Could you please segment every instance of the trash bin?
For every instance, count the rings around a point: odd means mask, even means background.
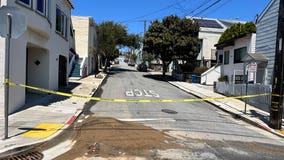
[[[191,76],[192,78],[192,83],[196,83],[197,79],[197,75],[196,74],[192,74]]]

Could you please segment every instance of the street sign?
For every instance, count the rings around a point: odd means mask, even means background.
[[[4,6],[0,8],[0,36],[7,38],[9,29],[8,26],[8,15],[12,16],[11,17],[12,22],[11,23],[11,38],[15,38],[16,39],[23,34],[26,30],[27,24],[26,20],[26,16],[24,14],[19,8],[15,7],[8,6]]]
[[[8,128],[9,108],[9,87],[10,75],[9,71],[10,61],[10,44],[11,38],[17,38],[22,34],[25,32],[27,24],[25,15],[16,7],[4,6],[0,8],[0,36],[4,37],[6,38],[5,57],[5,72],[4,76],[5,80],[4,93],[5,91],[4,106],[4,139],[8,139]]]
[[[257,64],[255,63],[252,63],[248,64],[248,71],[251,72],[256,72],[257,70]]]

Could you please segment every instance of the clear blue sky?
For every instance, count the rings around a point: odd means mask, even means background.
[[[126,25],[130,33],[142,34],[144,29],[143,21],[147,19],[147,26],[149,26],[150,21],[157,19],[161,19],[165,16],[172,15],[177,15],[183,17],[186,15],[200,17],[214,18],[225,19],[235,19],[237,18],[242,21],[255,21],[256,14],[260,14],[265,8],[270,1],[271,0],[72,0],[75,8],[72,12],[72,15],[83,16],[93,16],[96,23],[100,23],[104,21],[112,21]],[[207,10],[205,9],[208,7],[216,1],[220,1]],[[203,12],[201,11],[206,10]]]

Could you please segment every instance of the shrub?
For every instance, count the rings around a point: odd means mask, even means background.
[[[218,78],[218,81],[221,82],[228,82],[228,76],[226,75],[224,76],[222,76]]]
[[[193,72],[195,74],[200,75],[209,69],[206,67],[196,67]]]

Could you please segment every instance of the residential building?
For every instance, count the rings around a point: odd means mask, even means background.
[[[216,48],[214,45],[218,43],[219,39],[224,31],[235,23],[244,23],[244,22],[233,20],[222,20],[210,18],[208,18],[192,17],[191,19],[199,24],[200,30],[198,36],[198,37],[200,41],[200,51],[196,60],[200,62],[200,66],[209,68],[215,65],[217,61],[216,56]]]
[[[272,85],[274,65],[275,63],[275,55],[276,51],[279,47],[277,47],[277,42],[279,46],[279,42],[280,40],[282,44],[282,38],[277,38],[277,35],[283,35],[283,30],[281,34],[279,28],[283,27],[284,24],[280,25],[279,24],[280,0],[271,0],[267,7],[264,10],[260,15],[257,20],[256,27],[257,25],[256,40],[256,52],[264,55],[268,58],[268,62],[265,79],[265,84],[268,85]],[[282,13],[283,15],[283,9],[282,11],[281,15]],[[281,3],[283,3],[282,0]]]
[[[98,39],[95,26],[95,23],[92,17],[74,16],[72,16],[72,21],[75,32],[75,44],[76,52],[79,56],[79,58],[76,63],[75,67],[72,73],[71,72],[71,77],[84,77],[98,70],[99,63],[98,65],[98,63],[100,58],[97,51],[98,47]]]
[[[222,43],[216,44],[216,46],[218,50],[218,55],[217,55],[219,62],[221,65],[221,73],[219,77],[225,77],[226,80],[231,84],[238,84],[243,83],[244,79],[244,71],[245,67],[243,61],[242,63],[242,59],[249,53],[251,54],[255,53],[255,47],[256,35],[255,33],[251,33],[240,37],[231,39]],[[257,69],[261,70],[261,67]],[[252,73],[255,75],[256,77],[256,73]]]
[[[67,74],[68,70],[68,63],[70,44],[69,42],[70,38],[70,32],[71,10],[73,6],[70,0],[1,0],[1,6],[13,6],[18,8],[26,15],[27,25],[27,31],[17,39],[12,39],[11,42],[10,65],[10,80],[11,82],[49,89],[56,90],[61,86],[65,86],[68,82],[68,78]],[[26,103],[27,95],[35,91],[20,87],[10,86],[9,103],[9,112],[12,113],[18,110]],[[3,84],[4,80],[4,72],[5,48],[6,42],[4,38],[0,38],[0,83]],[[0,105],[3,106],[4,94],[4,90],[2,86],[0,89]]]

